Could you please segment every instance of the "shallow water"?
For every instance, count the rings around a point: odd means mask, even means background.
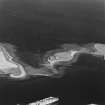
[[[16,50],[15,54],[20,57],[21,61],[34,67],[37,67],[39,59],[46,51],[59,48],[61,44],[69,43],[70,44],[74,43],[78,45],[82,44],[95,43],[104,43],[105,38],[104,37],[104,7],[103,0],[91,0],[85,1],[87,0],[76,0],[72,1],[66,0],[57,1],[53,0],[47,1],[49,0],[38,0],[34,1],[30,0],[23,1],[19,0],[5,0],[0,2],[0,42],[5,44],[8,43],[16,47],[17,52]],[[68,74],[61,78],[56,78],[44,77],[34,77],[30,79],[25,81],[21,81],[1,80],[1,84],[2,84],[0,92],[0,103],[7,105],[16,105],[16,103],[26,103],[34,101],[45,97],[54,96],[60,97],[62,101],[66,104],[70,105],[70,104],[74,105],[78,103],[86,102],[90,101],[103,102],[105,101],[105,79],[104,64],[102,60],[97,62],[102,62],[101,64],[96,62],[92,63],[96,60],[87,57],[87,58],[82,57],[72,68],[65,68],[69,70]],[[74,68],[74,73],[73,71]]]

